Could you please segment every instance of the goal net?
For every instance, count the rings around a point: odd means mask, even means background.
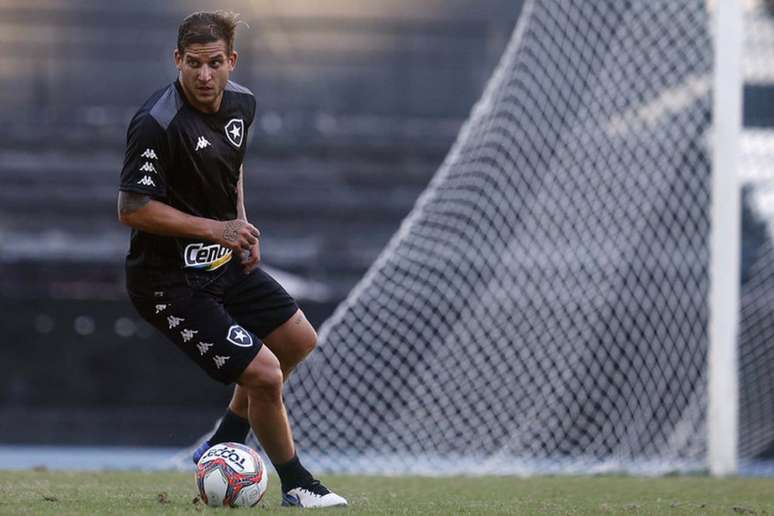
[[[711,116],[712,43],[704,0],[578,0],[566,2],[528,2],[497,70],[445,162],[376,263],[321,331],[319,349],[289,383],[287,400],[302,457],[329,471],[386,473],[540,473],[618,470],[658,471],[696,468],[705,456],[708,260],[710,168],[707,145]]]
[[[616,471],[651,474],[706,469],[709,263],[713,43],[706,0],[572,0],[560,2],[528,1],[497,69],[439,171],[371,269],[321,329],[319,347],[288,382],[286,400],[302,460],[317,471],[394,474],[581,473]],[[750,458],[771,445],[774,349],[774,325],[765,317],[774,295],[774,249],[768,240],[756,247],[742,294],[740,361],[761,378],[742,378],[740,452]]]
[[[741,134],[740,177],[746,202],[742,213],[743,235],[741,254],[742,270],[740,300],[739,373],[739,455],[741,466],[760,468],[753,459],[766,459],[768,470],[772,468],[771,460],[774,456],[774,348],[774,244],[771,239],[774,228],[774,111],[765,107],[774,105],[774,69],[771,65],[774,54],[774,4],[767,8],[763,0],[745,2],[744,25],[744,49],[742,61],[745,88],[748,92],[745,127]]]

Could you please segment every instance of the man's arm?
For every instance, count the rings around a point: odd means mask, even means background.
[[[244,202],[243,175],[244,175],[243,168],[241,164],[240,168],[240,172],[237,187],[237,194],[238,198],[237,203],[237,218],[242,220],[247,221],[246,212]]]
[[[211,241],[236,250],[243,249],[251,249],[258,241],[259,231],[245,220],[238,219],[227,221],[220,221],[189,215],[166,204],[152,199],[148,195],[121,191],[118,198],[118,217],[121,222],[133,228],[149,233],[160,235],[201,239]]]
[[[257,240],[250,248],[249,254],[245,253],[242,260],[242,264],[246,272],[248,273],[255,269],[260,261],[260,231],[257,235]],[[237,187],[237,218],[247,223],[247,219],[244,201],[243,176],[244,176],[243,166],[240,166],[240,172]]]

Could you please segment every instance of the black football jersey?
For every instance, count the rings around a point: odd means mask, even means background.
[[[237,185],[246,147],[248,131],[255,116],[256,104],[253,94],[247,89],[231,81],[227,83],[219,111],[211,114],[199,111],[189,104],[177,80],[152,95],[133,117],[128,128],[126,154],[120,182],[120,191],[145,194],[188,214],[218,220],[231,220],[237,217]],[[213,271],[232,259],[232,250],[210,242],[155,235],[133,229],[127,263],[129,268],[178,269]]]

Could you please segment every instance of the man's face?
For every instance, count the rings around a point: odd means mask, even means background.
[[[234,51],[228,56],[225,41],[219,40],[211,43],[199,44],[192,44],[186,47],[183,54],[175,49],[175,60],[179,73],[180,81],[189,101],[198,109],[208,112],[214,112],[218,110],[224,89],[231,73],[235,67],[238,54]]]

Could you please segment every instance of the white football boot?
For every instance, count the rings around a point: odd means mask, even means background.
[[[330,491],[317,480],[315,480],[308,485],[303,487],[296,487],[282,494],[282,506],[290,507],[313,508],[338,507],[347,506],[347,500],[340,496]]]

